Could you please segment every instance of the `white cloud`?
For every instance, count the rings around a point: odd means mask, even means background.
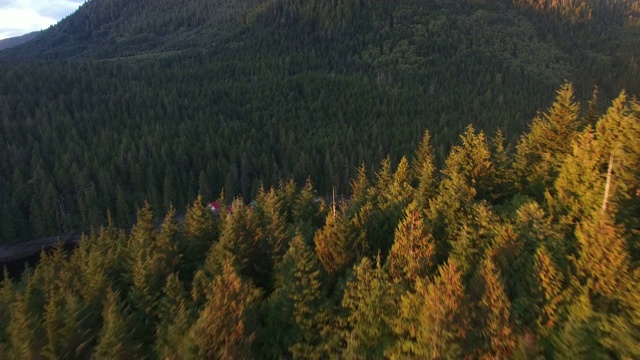
[[[85,0],[0,0],[0,39],[17,36],[34,31],[45,29],[54,24],[61,19],[75,11]]]

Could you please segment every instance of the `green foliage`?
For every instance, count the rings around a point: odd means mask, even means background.
[[[537,251],[535,257],[535,265],[538,290],[540,294],[539,303],[540,314],[537,321],[541,335],[547,335],[559,321],[559,308],[562,304],[563,300],[563,274],[557,270],[549,253],[545,247],[540,247]]]
[[[448,221],[454,220],[456,209],[468,206],[474,199],[490,199],[489,193],[493,186],[493,179],[495,175],[495,169],[491,159],[491,152],[483,132],[477,133],[470,124],[461,138],[463,144],[453,146],[442,170],[443,178],[440,184],[439,195],[433,205],[444,212]]]
[[[562,329],[554,339],[553,344],[558,358],[564,359],[586,357],[596,359],[607,359],[612,357],[621,358],[633,358],[638,356],[640,352],[637,343],[637,337],[634,333],[635,329],[629,326],[628,321],[622,317],[611,314],[605,314],[594,310],[588,297],[584,292],[575,296],[573,304],[568,308],[569,318]]]
[[[604,214],[592,219],[586,219],[577,226],[576,235],[580,248],[579,258],[575,262],[581,279],[585,282],[588,289],[593,293],[605,296],[617,292],[622,282],[628,275],[628,252],[620,227],[616,226]]]
[[[185,214],[184,231],[185,237],[189,240],[178,243],[180,252],[183,256],[183,271],[187,276],[195,271],[198,265],[204,262],[205,256],[211,245],[218,237],[218,224],[214,219],[213,214],[204,205],[201,196],[198,196],[191,205],[187,208]]]
[[[258,223],[257,236],[260,240],[259,246],[264,250],[262,256],[265,261],[261,261],[260,264],[266,264],[265,271],[272,272],[274,268],[282,259],[288,247],[289,236],[288,232],[286,219],[283,213],[282,204],[282,200],[273,188],[267,192],[259,191],[256,201],[256,207],[254,211],[257,223]],[[309,216],[313,216],[313,210],[311,209],[306,211]],[[268,263],[270,259],[274,259],[272,263]]]
[[[142,356],[141,348],[133,335],[135,331],[135,326],[128,309],[123,307],[118,294],[108,290],[105,300],[102,315],[103,323],[93,357],[97,359],[107,358],[130,359],[138,358]]]
[[[505,293],[502,278],[490,257],[488,257],[483,261],[480,272],[484,289],[482,297],[479,302],[480,308],[480,314],[484,317],[482,334],[485,339],[487,346],[485,355],[491,358],[506,358],[511,354],[515,346],[514,332],[510,320],[511,304]]]
[[[347,310],[348,314],[347,318],[348,328],[343,341],[347,344],[342,356],[349,359],[383,359],[385,352],[393,342],[394,338],[391,325],[396,315],[395,307],[397,302],[395,288],[386,272],[381,267],[379,257],[375,265],[370,259],[365,257],[353,269],[353,278],[347,282],[341,305]]]
[[[11,309],[11,320],[7,329],[9,337],[10,347],[10,352],[11,356],[17,358],[33,358],[37,357],[39,347],[41,347],[39,335],[37,332],[39,329],[35,319],[28,309],[28,299],[18,294]]]
[[[327,216],[326,221],[321,230],[317,232],[314,238],[315,247],[315,251],[321,263],[329,274],[334,274],[342,272],[351,265],[357,255],[358,248],[356,246],[356,242],[354,235],[353,227],[343,212],[337,212],[334,208]]]
[[[319,198],[317,192],[309,179],[307,179],[304,186],[295,200],[295,205],[293,209],[293,218],[297,220],[296,224],[298,229],[303,232],[306,238],[312,238],[314,230],[322,225],[326,214],[325,212],[326,206],[323,199]]]
[[[466,310],[465,294],[460,271],[452,261],[440,267],[439,274],[433,282],[418,279],[415,290],[402,294],[398,307],[399,315],[393,323],[393,328],[398,340],[394,347],[388,351],[389,358],[396,359],[417,357],[422,358],[456,358],[462,356],[461,344],[465,336],[466,328],[465,320]]]
[[[225,262],[232,262],[237,268],[243,276],[246,276],[255,280],[259,278],[264,270],[256,267],[256,265],[260,264],[259,259],[261,255],[259,239],[256,235],[256,224],[253,213],[245,207],[243,203],[240,199],[236,199],[231,206],[231,213],[224,216],[224,221],[221,225],[221,231],[220,240],[209,249],[205,263],[205,267],[211,276],[217,276],[221,271]]]
[[[417,179],[418,185],[416,189],[418,193],[416,196],[418,200],[418,205],[422,207],[426,207],[429,201],[435,196],[437,189],[437,182],[435,160],[434,151],[431,142],[431,134],[426,130],[416,150],[416,156],[412,167],[414,170],[414,178]]]
[[[494,243],[503,227],[498,217],[486,203],[482,202],[473,204],[469,210],[467,216],[461,216],[457,219],[457,223],[453,224],[455,231],[452,235],[449,246],[451,250],[449,254],[450,258],[454,260],[460,269],[466,277],[470,276],[475,268],[480,264],[485,253]]]
[[[605,114],[599,120],[594,128],[587,128],[579,137],[574,145],[573,152],[567,159],[555,184],[557,195],[556,205],[560,214],[567,214],[570,220],[575,222],[580,220],[598,217],[600,213],[615,214],[615,221],[622,225],[622,230],[630,240],[628,245],[632,248],[631,253],[637,260],[638,237],[636,231],[640,228],[635,216],[630,215],[637,211],[640,201],[638,194],[640,187],[640,177],[637,170],[640,163],[640,146],[637,140],[640,135],[640,124],[638,120],[638,108],[637,101],[628,99],[623,91],[613,102]]]
[[[557,177],[566,155],[570,154],[572,143],[580,129],[579,113],[580,109],[574,98],[574,90],[572,84],[566,83],[557,91],[556,99],[547,113],[543,113],[534,119],[527,134],[523,136],[517,146],[515,167],[527,186],[535,193],[541,189],[548,188],[553,184],[553,180]]]
[[[435,267],[435,245],[432,236],[426,231],[423,219],[415,203],[411,203],[405,211],[405,217],[398,225],[395,236],[394,242],[387,259],[387,265],[390,276],[394,281],[405,285],[408,289],[412,288],[418,279],[425,279],[431,276]]]
[[[165,286],[163,290],[163,296],[159,307],[160,319],[157,325],[156,335],[154,347],[157,358],[168,359],[197,359],[197,350],[189,333],[191,327],[194,320],[192,316],[193,310],[193,305],[187,301],[183,285],[179,279],[177,274],[173,273],[167,277]]]
[[[283,262],[283,275],[288,276],[282,281],[287,281],[283,284],[287,297],[291,300],[292,308],[291,315],[292,323],[295,327],[294,337],[288,349],[294,358],[322,358],[323,354],[322,350],[323,334],[329,321],[326,295],[323,285],[323,275],[321,266],[316,256],[300,235],[296,235],[293,240]]]
[[[569,265],[566,255],[570,249],[574,250],[567,242],[561,227],[557,225],[535,201],[529,201],[521,205],[515,212],[512,231],[515,238],[499,251],[500,255],[497,261],[502,272],[506,292],[512,302],[512,315],[522,326],[533,327],[539,325],[540,317],[551,310],[545,310],[546,301],[556,301],[556,298],[544,300],[546,296],[557,295],[557,291],[562,288],[562,281],[557,279],[563,277]],[[540,281],[553,281],[553,283],[544,285],[544,289],[540,289]]]
[[[199,357],[226,359],[250,358],[250,345],[255,337],[251,306],[259,297],[259,291],[249,282],[239,277],[231,262],[225,262],[221,272],[213,281],[207,290],[207,298],[204,307],[200,312],[198,318],[190,330],[190,335],[199,349]]]
[[[151,211],[147,205],[138,212],[138,220],[130,236],[127,252],[131,257],[131,276],[132,288],[130,294],[134,306],[144,312],[145,316],[154,316],[158,310],[155,306],[162,295],[162,290],[167,276],[176,268],[177,256],[174,244],[174,237],[178,232],[174,217],[176,213],[170,209],[162,225],[160,232],[156,231]]]

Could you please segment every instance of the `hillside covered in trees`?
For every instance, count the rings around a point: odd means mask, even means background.
[[[410,162],[405,156],[396,163],[384,157],[371,176],[363,164],[350,180],[350,201],[328,202],[320,199],[310,180],[300,185],[291,180],[269,189],[259,189],[253,206],[221,195],[219,203],[232,205],[231,211],[214,215],[198,196],[187,209],[184,223],[177,223],[175,210],[158,214],[147,204],[137,211],[137,221],[129,234],[115,226],[111,217],[107,224],[85,236],[75,252],[53,251],[15,282],[7,278],[0,284],[0,353],[16,359],[44,358],[167,359],[329,359],[486,358],[541,359],[630,359],[640,357],[640,217],[640,102],[622,91],[601,113],[594,104],[579,105],[570,84],[561,85],[550,108],[538,115],[513,148],[507,148],[501,132],[491,137],[470,125],[461,133],[440,167],[436,162],[431,133],[425,132]]]
[[[0,244],[52,235],[84,233],[77,248],[43,252],[39,264],[13,280],[6,273],[0,283],[0,354],[9,359],[408,359],[508,358],[515,359],[640,359],[640,101],[640,6],[639,0],[434,0],[319,0],[88,0],[79,10],[27,43],[0,52]],[[230,211],[213,212],[205,205],[215,199]]]
[[[248,204],[264,185],[267,189],[291,178],[300,185],[310,178],[321,196],[350,192],[349,182],[363,162],[371,170],[387,155],[394,164],[416,147],[425,128],[431,131],[436,163],[442,166],[451,146],[468,123],[492,136],[500,128],[507,148],[512,147],[539,110],[553,100],[553,92],[566,80],[573,81],[577,98],[586,104],[593,96],[593,85],[598,85],[599,111],[624,88],[631,94],[639,94],[640,31],[637,25],[638,1],[611,1],[513,2],[505,0],[369,1],[234,0],[224,1],[187,0],[89,0],[76,12],[29,42],[0,52],[0,243],[94,230],[106,221],[109,210],[113,224],[129,229],[145,200],[159,214],[173,206],[180,214],[199,193],[209,202],[223,190],[229,198],[242,197]]]

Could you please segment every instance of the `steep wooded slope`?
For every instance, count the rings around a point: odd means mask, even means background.
[[[182,209],[198,192],[212,200],[224,189],[227,195],[253,199],[261,184],[268,186],[290,177],[301,183],[310,176],[322,194],[349,191],[349,180],[363,161],[371,169],[388,153],[394,163],[414,147],[424,129],[430,128],[440,162],[448,152],[448,147],[469,122],[492,134],[498,127],[513,144],[538,109],[548,103],[553,90],[566,79],[575,82],[578,99],[589,100],[593,84],[599,85],[601,101],[617,95],[621,87],[638,94],[638,30],[623,22],[611,27],[595,26],[604,20],[575,23],[500,1],[324,1],[276,0],[263,2],[157,1],[125,1],[92,0],[33,42],[0,53],[0,127],[0,217],[3,241],[90,229],[103,223],[108,208],[118,224],[125,226],[145,200],[160,212],[172,205]]]

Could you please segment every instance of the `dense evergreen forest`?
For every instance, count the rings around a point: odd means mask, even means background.
[[[0,354],[7,359],[378,359],[387,358],[640,359],[640,102],[632,95],[640,92],[640,1],[600,0],[356,0],[311,1],[297,0],[89,0],[75,13],[27,43],[0,52],[0,244],[49,235],[85,232],[77,249],[43,252],[39,264],[13,280],[6,273],[0,284]],[[205,206],[214,199],[224,207],[217,214]]]
[[[425,128],[431,131],[436,163],[441,166],[456,138],[468,123],[492,136],[499,130],[504,134],[506,148],[512,147],[538,111],[553,100],[553,93],[566,79],[573,82],[578,100],[588,102],[597,84],[600,109],[624,88],[632,94],[640,93],[640,31],[637,26],[638,1],[592,1],[534,2],[437,0],[367,1],[235,0],[231,1],[117,0],[90,0],[73,14],[26,44],[0,51],[0,242],[13,242],[36,237],[94,230],[106,221],[108,210],[115,225],[129,228],[145,201],[160,214],[173,206],[180,215],[197,195],[210,202],[223,191],[229,199],[240,195],[246,203],[255,199],[261,187],[269,188],[291,178],[300,185],[310,178],[321,196],[350,193],[349,182],[363,162],[369,170],[388,154],[395,165],[416,146]]]
[[[129,233],[115,226],[113,219],[84,237],[76,251],[44,254],[36,269],[26,271],[18,282],[7,278],[0,284],[0,352],[12,359],[146,359],[289,359],[409,359],[509,358],[518,359],[632,359],[640,357],[640,170],[640,102],[623,92],[601,113],[594,104],[578,105],[571,84],[561,85],[550,108],[538,115],[510,151],[501,132],[491,137],[469,124],[448,153],[442,166],[437,166],[431,133],[425,132],[410,162],[403,156],[395,165],[387,155],[376,167],[373,177],[363,163],[351,179],[349,201],[324,201],[309,180],[299,185],[291,179],[269,189],[258,188],[255,205],[220,195],[219,203],[232,205],[230,211],[213,214],[198,196],[187,208],[184,223],[177,222],[175,210],[155,213],[147,202],[138,210],[136,224]]]

